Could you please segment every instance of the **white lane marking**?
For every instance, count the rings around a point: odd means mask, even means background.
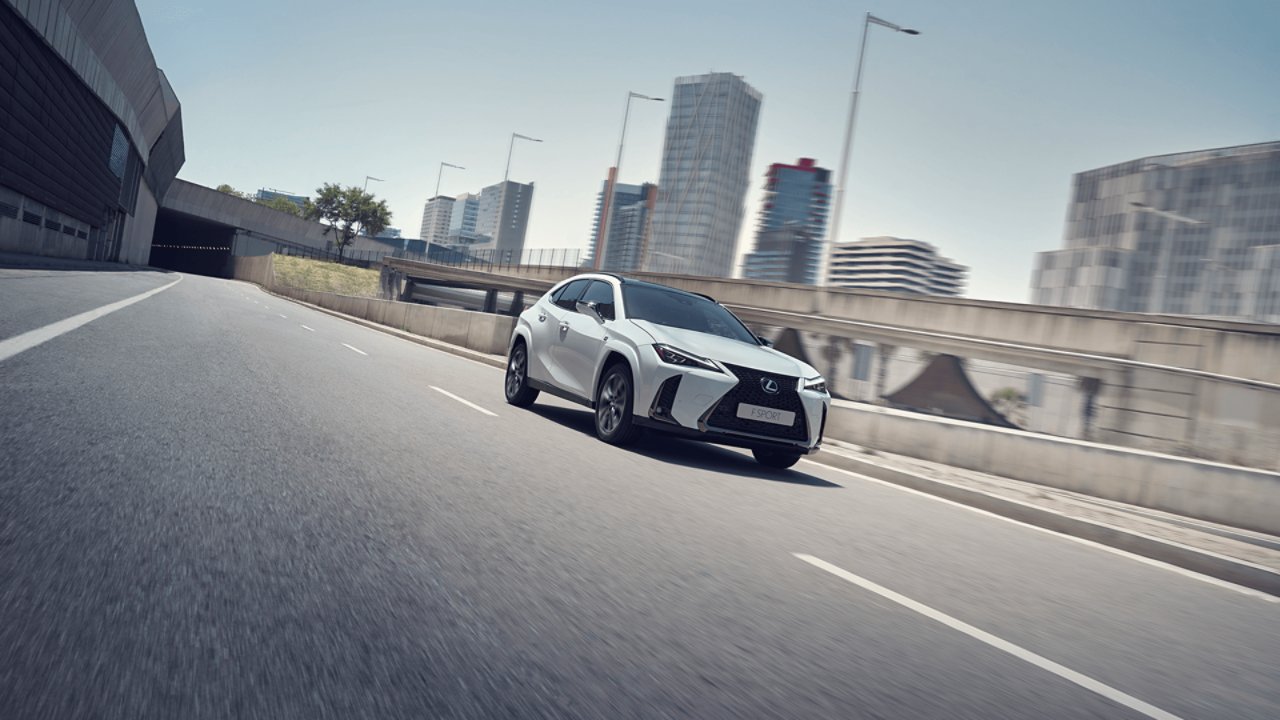
[[[313,331],[314,333],[314,329],[304,325],[300,325],[300,327],[309,331]]]
[[[279,316],[283,318],[287,319],[287,316],[278,313]]]
[[[368,354],[350,345],[345,343],[340,343],[344,346],[362,355],[368,356]]]
[[[0,362],[20,353],[82,326],[106,315],[150,297],[171,287],[183,279],[179,274],[178,279],[166,285],[126,299],[106,305],[13,337],[0,342]]]
[[[813,464],[828,470],[838,472],[861,480],[919,496],[967,510],[982,515],[1118,555],[1135,561],[1166,570],[1194,579],[1271,603],[1280,603],[1280,598],[1266,593],[1222,580],[1187,569],[1089,540],[1061,533],[1017,520],[920,491],[846,470],[804,459],[802,462]]]
[[[433,389],[455,400],[473,408],[487,415],[496,417],[497,415],[471,402],[438,387],[434,386],[429,386]]]
[[[813,556],[797,553],[792,553],[798,558],[830,573],[987,644],[1043,669],[1104,697],[1151,717],[1161,720],[1180,720],[1180,718],[1109,686],[943,613]]]

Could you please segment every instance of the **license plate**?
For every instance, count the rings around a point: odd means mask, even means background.
[[[740,403],[736,414],[738,418],[754,420],[762,422],[787,426],[793,426],[795,418],[795,412],[781,410],[744,403]]]

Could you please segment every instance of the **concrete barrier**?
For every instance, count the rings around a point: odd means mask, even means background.
[[[1254,531],[1280,535],[1280,473],[995,427],[863,404],[839,402],[833,406],[825,434],[830,438],[875,449],[1130,504]]]
[[[515,317],[446,308],[304,290],[276,285],[272,255],[252,257],[234,256],[231,260],[232,277],[256,283],[279,295],[372,322],[487,354],[505,356],[508,341],[516,323]]]

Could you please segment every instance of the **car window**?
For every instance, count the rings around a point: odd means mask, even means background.
[[[606,281],[596,280],[590,286],[581,298],[581,302],[595,302],[597,310],[603,319],[610,320],[614,319],[614,291],[612,285]]]
[[[586,287],[592,281],[588,278],[583,278],[572,281],[558,291],[552,298],[552,302],[565,309],[574,310],[576,302]]]
[[[626,284],[623,288],[626,314],[629,319],[645,320],[655,324],[707,333],[758,345],[759,341],[754,336],[731,312],[714,302],[698,296],[658,287]]]

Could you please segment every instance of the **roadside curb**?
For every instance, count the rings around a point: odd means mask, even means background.
[[[500,369],[506,369],[506,359],[500,356],[495,356],[414,334],[395,328],[359,318],[272,292],[263,286],[247,281],[241,281],[254,285],[264,292],[280,299],[390,335],[433,349],[468,359]]]
[[[1031,525],[1125,551],[1275,596],[1280,596],[1280,572],[1245,561],[1081,518],[1072,517],[1058,511],[889,467],[840,453],[822,450],[807,458],[816,463],[860,474],[975,508]]]

